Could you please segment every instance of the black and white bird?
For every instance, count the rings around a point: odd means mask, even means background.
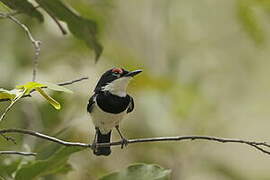
[[[93,151],[95,155],[101,155],[108,156],[111,152],[110,147],[95,147],[96,143],[109,143],[111,136],[111,132],[113,128],[116,128],[122,140],[122,146],[127,143],[127,140],[124,138],[119,129],[119,124],[124,117],[129,113],[133,111],[134,107],[134,102],[132,97],[127,94],[126,90],[129,83],[132,78],[136,75],[142,72],[142,70],[128,71],[122,68],[112,68],[104,73],[101,77],[97,84],[93,95],[90,99],[87,107],[87,111],[89,112],[96,130],[96,132],[93,145],[95,146]]]

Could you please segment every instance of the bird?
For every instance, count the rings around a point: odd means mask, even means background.
[[[96,131],[92,145],[93,153],[98,156],[107,156],[111,154],[111,150],[110,146],[106,147],[98,147],[96,143],[110,143],[112,129],[113,130],[115,127],[122,140],[121,149],[125,145],[127,145],[128,141],[122,134],[119,128],[120,123],[127,114],[133,111],[134,107],[134,101],[132,97],[127,94],[127,87],[131,79],[135,76],[142,72],[142,70],[129,71],[122,68],[111,68],[104,73],[99,80],[94,90],[93,94],[88,101],[87,110],[90,115]]]

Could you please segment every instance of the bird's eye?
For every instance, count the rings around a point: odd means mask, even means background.
[[[120,77],[120,76],[119,72],[113,72],[113,76]]]

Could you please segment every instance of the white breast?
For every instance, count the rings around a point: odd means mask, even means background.
[[[99,128],[99,129],[102,134],[106,134],[110,132],[116,125],[120,125],[119,124],[126,114],[127,114],[126,111],[116,114],[104,112],[100,107],[99,108],[96,102],[91,113],[90,114],[91,117],[94,125]]]

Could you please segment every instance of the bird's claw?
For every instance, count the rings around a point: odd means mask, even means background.
[[[126,147],[128,144],[129,143],[127,139],[123,138],[122,137],[121,145],[121,149],[123,149],[124,145]]]
[[[97,143],[95,142],[93,142],[91,146],[91,148],[94,152],[97,148]]]

